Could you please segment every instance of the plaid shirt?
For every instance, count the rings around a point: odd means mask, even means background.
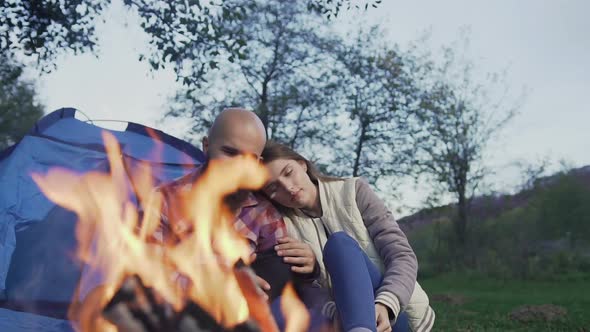
[[[265,197],[249,192],[247,199],[240,205],[234,224],[236,230],[248,239],[253,252],[258,252],[270,249],[277,243],[277,239],[287,235],[285,223],[279,211]],[[182,222],[179,195],[188,193],[202,172],[204,167],[200,166],[190,173],[171,182],[162,185],[157,188],[163,195],[163,203],[161,211],[160,225],[154,234],[154,240],[161,242],[178,241],[176,234],[189,231],[188,225]]]

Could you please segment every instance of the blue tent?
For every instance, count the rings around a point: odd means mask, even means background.
[[[75,118],[76,110],[71,108],[63,108],[43,117],[20,142],[0,153],[0,331],[71,331],[70,323],[65,320],[66,312],[84,267],[74,257],[76,242],[75,236],[76,218],[75,214],[56,205],[45,197],[29,175],[34,172],[43,174],[53,167],[58,166],[81,172],[96,170],[108,171],[108,164],[101,134],[104,129]],[[189,143],[153,129],[134,123],[129,123],[124,131],[107,130],[115,136],[121,145],[125,166],[132,170],[142,162],[147,162],[155,169],[156,183],[173,179],[183,175],[191,168],[202,163],[204,159],[203,153]],[[153,153],[158,145],[160,150],[157,156]],[[156,136],[148,134],[152,129]]]

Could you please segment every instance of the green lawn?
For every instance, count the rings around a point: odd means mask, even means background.
[[[420,280],[420,283],[431,297],[436,297],[435,294],[450,294],[458,300],[464,300],[464,304],[451,304],[443,300],[431,300],[432,306],[436,312],[435,331],[574,331],[583,332],[590,331],[590,279],[570,281],[549,282],[535,281],[495,280],[457,275],[447,275]],[[558,322],[550,322],[538,321],[530,323],[523,323],[511,320],[508,316],[512,310],[523,305],[540,305],[551,304],[564,307],[567,311],[566,317]]]

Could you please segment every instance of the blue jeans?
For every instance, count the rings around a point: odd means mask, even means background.
[[[376,332],[375,311],[375,292],[382,282],[382,276],[379,270],[370,260],[355,240],[344,232],[336,232],[330,236],[324,248],[323,255],[324,263],[330,276],[336,305],[344,332],[356,327],[364,327]],[[408,332],[409,328],[407,317],[405,313],[400,313],[393,328],[393,332]]]

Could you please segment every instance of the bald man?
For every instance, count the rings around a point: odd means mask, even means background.
[[[255,113],[241,108],[230,108],[223,111],[217,116],[208,132],[208,136],[202,139],[203,150],[207,157],[207,162],[189,174],[158,188],[164,197],[164,203],[162,209],[161,226],[153,237],[160,242],[177,242],[180,234],[191,230],[182,221],[181,209],[175,196],[182,191],[189,191],[191,187],[206,168],[209,160],[224,159],[235,157],[239,155],[253,155],[256,159],[260,157],[266,143],[266,132],[263,124]],[[290,271],[296,271],[300,267],[293,264],[284,263],[284,259],[304,259],[308,261],[315,261],[315,257],[311,251],[302,251],[284,258],[277,256],[274,247],[279,243],[278,239],[285,241],[287,234],[286,226],[281,215],[272,204],[266,198],[248,191],[239,191],[226,197],[226,202],[236,216],[234,228],[248,239],[253,253],[259,254],[258,258],[252,267],[263,277],[258,280],[261,287],[267,291],[270,299],[279,296],[283,286],[291,278]],[[297,274],[307,280],[313,278],[317,271],[313,273]],[[297,248],[308,245],[301,242],[295,242],[291,240],[290,246]]]
[[[266,143],[266,132],[263,123],[254,112],[239,108],[230,108],[224,110],[217,116],[209,130],[208,135],[202,139],[203,150],[209,159],[221,159],[234,157],[238,155],[249,154],[259,158],[262,151]]]
[[[178,214],[180,209],[174,196],[180,191],[188,191],[207,167],[209,160],[226,159],[242,155],[252,155],[259,159],[266,142],[266,133],[263,124],[255,113],[241,108],[230,108],[224,110],[217,116],[208,132],[208,136],[202,138],[202,146],[207,159],[204,165],[200,166],[190,173],[159,188],[164,196],[164,205],[162,211],[162,234],[156,233],[157,241],[177,241],[175,234],[187,231],[182,221],[182,216]],[[281,215],[269,201],[248,191],[240,191],[227,197],[226,202],[236,215],[235,226],[250,242],[253,252],[258,252],[270,249],[277,243],[276,239],[286,237],[286,228]]]
[[[202,142],[202,148],[208,160],[233,158],[239,155],[252,155],[258,160],[266,142],[266,132],[263,123],[255,113],[241,108],[229,108],[224,110],[217,116],[208,132],[208,136],[203,137]],[[248,191],[238,191],[238,192],[228,196],[225,201],[231,209],[235,211],[241,208],[243,203],[249,198]]]

